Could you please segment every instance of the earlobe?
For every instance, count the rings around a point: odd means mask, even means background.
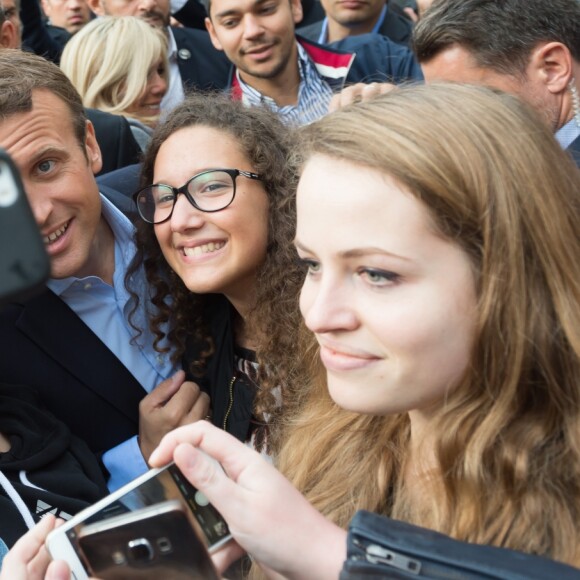
[[[205,25],[210,37],[212,43],[215,49],[218,50],[223,51],[223,48],[215,32],[215,29],[211,20],[208,16],[205,19]]]
[[[85,151],[93,174],[97,174],[102,168],[102,159],[100,149],[96,137],[93,124],[87,119],[86,126]]]
[[[18,36],[15,28],[13,24],[10,20],[6,20],[0,27],[0,48],[20,48]]]
[[[303,11],[302,4],[301,0],[291,0],[291,9],[293,17],[294,24],[297,24],[301,22],[303,18]]]
[[[87,0],[87,3],[90,9],[95,15],[99,16],[103,16],[106,14],[103,6],[102,5],[101,0]]]
[[[530,64],[532,69],[538,74],[548,90],[553,94],[558,94],[566,91],[569,83],[573,76],[572,57],[569,49],[561,43],[557,42],[550,42],[541,45],[533,51]]]

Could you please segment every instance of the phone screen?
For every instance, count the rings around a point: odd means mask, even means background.
[[[79,547],[78,540],[79,533],[84,526],[90,524],[170,500],[181,500],[187,507],[200,527],[207,542],[207,547],[216,546],[229,536],[229,530],[225,521],[216,509],[211,505],[203,494],[191,485],[175,465],[172,464],[154,476],[131,489],[114,501],[70,529],[66,533],[69,540],[82,563],[82,552]]]

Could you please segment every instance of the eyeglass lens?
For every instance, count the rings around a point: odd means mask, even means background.
[[[203,211],[218,211],[228,206],[233,199],[235,191],[234,176],[227,172],[218,170],[205,172],[196,176],[186,184],[186,195],[193,200],[198,208]],[[137,203],[141,217],[151,223],[159,223],[167,219],[171,214],[178,194],[176,190],[168,186],[160,184],[146,188],[137,195]]]

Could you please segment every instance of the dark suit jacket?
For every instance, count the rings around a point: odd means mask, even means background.
[[[388,3],[388,10],[385,18],[379,30],[380,34],[399,44],[402,44],[410,47],[412,39],[413,23],[405,16],[401,12],[398,6]],[[302,36],[317,43],[322,30],[323,20],[321,20],[312,24],[298,28],[298,33]]]
[[[171,28],[178,48],[177,61],[182,81],[185,89],[192,88],[200,90],[222,90],[227,86],[230,63],[224,53],[215,49],[212,44],[208,32],[189,28]]]
[[[101,191],[105,194],[105,188],[110,188],[119,194],[122,194],[125,198],[126,203],[128,203],[131,211],[136,212],[132,198],[133,194],[139,189],[140,180],[141,164],[133,164],[97,177],[97,182]]]
[[[23,47],[58,64],[60,60],[64,46],[71,36],[67,31],[61,28],[47,25],[42,15],[39,0],[21,0],[20,14],[22,25],[22,41]]]
[[[86,441],[93,452],[104,452],[138,433],[138,404],[146,393],[134,377],[118,359],[63,301],[47,289],[28,301],[14,302],[0,310],[0,381],[34,388],[49,411],[66,424],[74,434]],[[123,204],[126,200],[125,196],[102,190],[112,201]]]
[[[574,160],[577,166],[580,168],[580,137],[579,137],[568,147],[567,151],[570,153]]]
[[[95,129],[96,138],[101,151],[103,166],[98,176],[109,172],[138,162],[141,154],[141,149],[134,138],[129,124],[123,116],[108,113],[94,109],[86,109],[87,118],[92,122]]]
[[[175,19],[185,26],[190,28],[194,28],[206,31],[205,22],[205,18],[207,14],[205,6],[198,0],[187,0],[180,10],[172,14]]]

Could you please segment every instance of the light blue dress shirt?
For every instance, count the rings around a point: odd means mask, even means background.
[[[243,81],[237,69],[236,74],[242,93],[242,102],[248,106],[256,106],[265,105],[271,110],[279,115],[283,123],[293,126],[306,125],[319,119],[326,114],[333,94],[332,90],[328,84],[320,75],[303,47],[297,42],[300,81],[298,93],[298,104],[279,107],[273,99],[264,95]]]
[[[580,135],[580,124],[573,118],[556,132],[555,136],[557,140],[563,149],[567,149]]]
[[[140,300],[139,307],[134,316],[134,322],[144,331],[137,340],[132,340],[137,332],[129,325],[128,318],[132,303],[124,284],[124,277],[136,250],[133,240],[133,227],[129,219],[102,195],[102,214],[112,230],[115,238],[115,267],[112,286],[95,276],[80,278],[51,279],[46,285],[62,299],[118,358],[149,394],[159,383],[171,376],[179,369],[171,363],[169,354],[159,354],[153,347],[153,338],[148,330],[148,317],[147,308],[153,308],[147,300]],[[111,492],[146,471],[148,467],[141,453],[136,436],[105,452],[103,461],[111,475],[108,485]],[[147,286],[144,270],[140,270],[133,278],[136,291],[143,297]],[[102,429],[108,428],[105,422]]]
[[[320,44],[326,44],[328,36],[328,17],[325,17],[323,21],[321,32],[317,42]],[[374,27],[371,33],[375,33],[378,34],[386,16],[388,8],[386,4],[385,4]]]

